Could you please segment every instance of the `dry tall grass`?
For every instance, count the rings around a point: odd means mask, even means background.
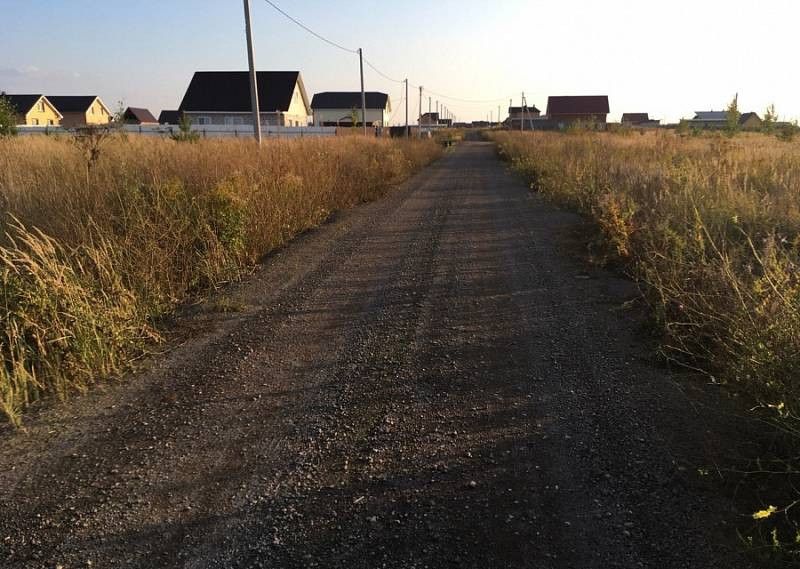
[[[526,135],[506,133],[497,135],[500,151],[531,183],[533,188],[594,218],[603,232],[606,241],[640,279],[665,333],[664,352],[672,359],[701,370],[721,381],[733,381],[765,404],[796,412],[800,403],[800,223],[800,146],[761,135],[747,135],[732,139],[717,137],[682,138],[671,133],[636,135],[535,133]]]
[[[159,334],[153,322],[192,294],[237,277],[241,270],[295,235],[324,221],[333,211],[375,198],[437,156],[440,148],[432,142],[397,141],[362,138],[268,141],[260,150],[248,141],[205,141],[194,145],[137,138],[115,138],[103,143],[98,161],[90,166],[80,147],[67,139],[32,137],[0,140],[0,197],[4,213],[0,230],[0,283],[3,303],[0,309],[0,350],[5,364],[0,368],[0,410],[15,424],[26,405],[48,393],[65,395],[123,370],[130,357]]]

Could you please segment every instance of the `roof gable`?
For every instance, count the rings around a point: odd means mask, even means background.
[[[361,100],[361,92],[325,92],[314,94],[311,104],[311,109],[360,109],[362,105]],[[379,92],[365,92],[366,108],[371,109],[389,109],[389,98],[388,94]]]
[[[38,94],[7,94],[3,93],[2,97],[8,100],[18,113],[23,114],[27,114],[44,95]]]
[[[547,115],[574,114],[608,114],[610,109],[608,96],[551,96],[548,98],[547,111]]]
[[[189,112],[251,112],[251,103],[249,73],[245,71],[197,71],[193,77],[178,110]],[[299,71],[257,71],[259,109],[263,112],[288,111],[294,94],[295,87],[299,86],[307,110],[308,108],[307,97]]]
[[[140,123],[158,123],[158,121],[148,109],[128,107],[125,111],[123,116],[125,121],[131,120]]]

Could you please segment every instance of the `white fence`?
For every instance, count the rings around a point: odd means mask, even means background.
[[[327,137],[336,136],[337,127],[284,127],[271,125],[261,127],[262,136],[278,138]],[[191,130],[198,133],[201,138],[253,138],[254,132],[252,125],[192,125]],[[124,125],[120,130],[126,133],[155,137],[167,137],[180,132],[179,126],[169,125]],[[69,134],[74,133],[76,129],[68,129],[58,126],[17,126],[18,133],[22,135],[43,134]]]

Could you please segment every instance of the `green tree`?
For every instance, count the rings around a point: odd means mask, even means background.
[[[360,110],[359,110],[354,107],[351,110],[350,116],[353,127],[357,127],[359,123],[361,120]]]
[[[179,132],[171,134],[172,139],[178,142],[197,142],[200,137],[200,133],[193,131],[191,127],[192,125],[191,120],[188,115],[181,113],[178,128],[179,126]]]
[[[765,133],[770,134],[774,132],[776,123],[778,118],[775,108],[775,104],[770,104],[765,111],[764,116],[762,123],[762,128]]]
[[[727,117],[726,131],[729,136],[733,136],[739,131],[741,114],[738,107],[738,93],[737,93],[727,107]]]
[[[16,122],[17,111],[15,107],[8,98],[0,94],[0,137],[9,136],[17,135]]]

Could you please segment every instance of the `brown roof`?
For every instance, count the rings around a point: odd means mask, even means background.
[[[519,113],[523,112],[530,113],[537,113],[541,111],[534,105],[530,105],[523,107],[515,106],[511,106],[508,110],[510,114]]]
[[[585,114],[608,114],[610,111],[608,96],[552,96],[548,98],[547,112],[547,116],[558,115]]]
[[[124,119],[126,122],[130,121],[139,124],[144,124],[149,123],[158,124],[158,121],[148,109],[128,107],[124,114]]]

